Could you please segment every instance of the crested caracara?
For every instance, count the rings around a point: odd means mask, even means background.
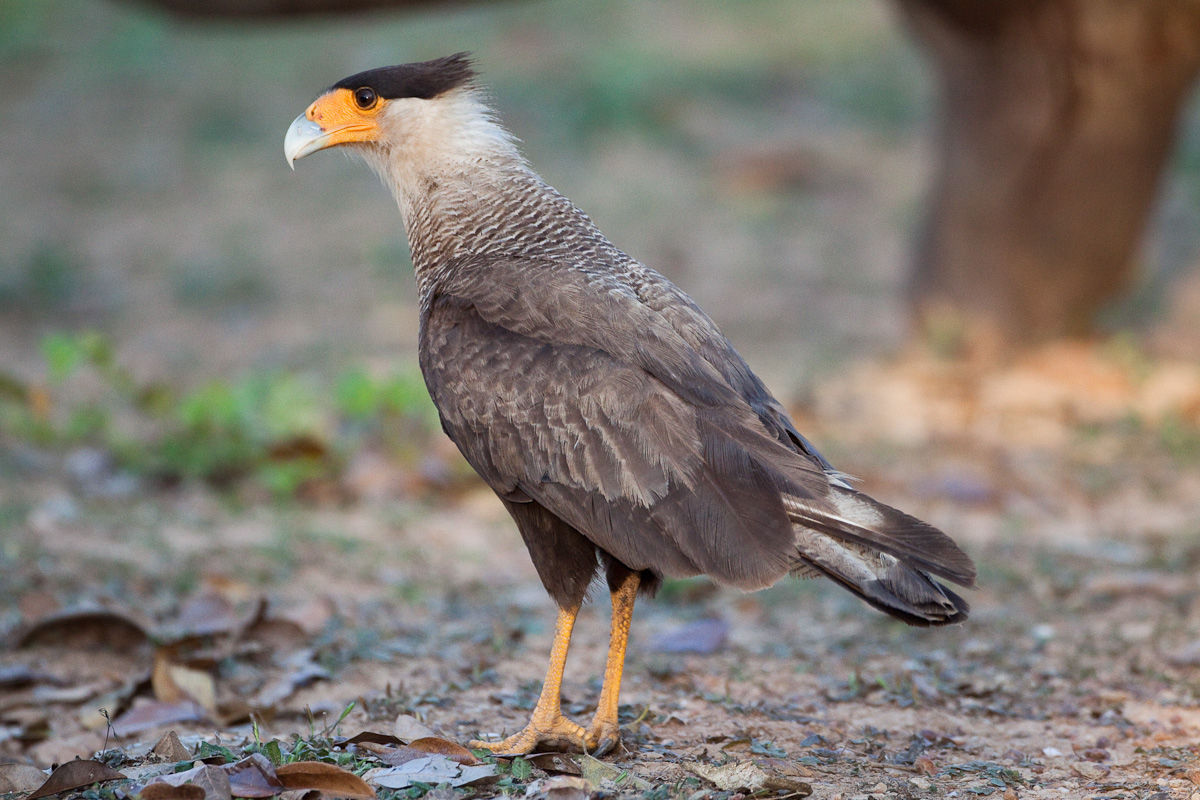
[[[501,742],[472,744],[506,755],[551,746],[604,754],[618,742],[618,693],[635,595],[653,591],[664,577],[707,575],[720,584],[747,590],[766,588],[787,574],[829,577],[873,606],[912,625],[940,625],[964,621],[969,605],[936,578],[970,587],[976,578],[972,560],[939,530],[856,491],[795,428],[787,413],[698,305],[671,282],[620,251],[586,215],[534,173],[486,104],[466,55],[370,70],[337,82],[296,119],[285,136],[287,161],[338,145],[363,156],[398,200],[412,253],[420,304],[419,363],[444,429],[513,516],[543,584],[559,607],[554,645],[540,699],[526,728]],[[595,716],[585,728],[560,712],[560,687],[575,616],[598,570],[603,571],[612,597],[611,644]]]

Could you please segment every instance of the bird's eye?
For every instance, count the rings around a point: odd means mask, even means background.
[[[368,87],[363,87],[358,89],[354,93],[354,98],[355,102],[360,109],[367,110],[375,106],[378,99],[376,92],[372,89]]]

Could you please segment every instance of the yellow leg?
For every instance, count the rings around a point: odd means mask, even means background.
[[[527,725],[522,731],[499,742],[471,741],[469,747],[487,749],[499,755],[521,755],[529,753],[540,747],[551,750],[583,751],[587,749],[585,738],[587,732],[579,725],[563,717],[561,710],[561,685],[573,627],[578,611],[578,607],[572,610],[560,609],[558,616],[548,671],[538,702]]]
[[[612,594],[612,617],[610,643],[602,688],[596,712],[586,734],[587,751],[594,755],[602,755],[612,750],[620,741],[618,718],[619,695],[628,638],[640,577],[638,573],[630,572]]]

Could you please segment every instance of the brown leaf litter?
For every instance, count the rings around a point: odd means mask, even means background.
[[[303,761],[281,765],[274,770],[280,782],[288,789],[314,789],[336,797],[346,797],[355,800],[373,800],[375,792],[363,779],[337,766],[315,761]]]
[[[1200,770],[1200,726],[1192,677],[1200,648],[1200,547],[1194,538],[1200,470],[1188,433],[1190,377],[1109,349],[1068,370],[1063,350],[1009,365],[992,377],[936,362],[868,371],[841,405],[832,440],[814,417],[818,443],[896,503],[956,534],[982,566],[971,621],[959,628],[916,631],[900,628],[825,584],[789,582],[755,596],[725,592],[701,581],[667,582],[658,599],[639,603],[622,698],[623,750],[601,761],[562,754],[535,754],[477,778],[461,744],[483,732],[513,732],[527,721],[549,645],[549,605],[514,532],[492,498],[470,493],[432,508],[343,509],[217,514],[156,545],[202,553],[200,590],[180,598],[171,587],[191,583],[169,574],[154,585],[95,559],[73,561],[66,537],[110,544],[121,525],[76,523],[61,535],[44,526],[20,547],[58,547],[43,563],[68,587],[112,581],[128,605],[78,606],[31,580],[25,607],[41,616],[23,623],[0,671],[0,756],[41,768],[107,747],[106,760],[148,791],[196,797],[193,782],[172,787],[157,778],[179,766],[194,769],[200,746],[229,748],[231,764],[217,764],[235,792],[259,796],[278,790],[264,764],[240,758],[255,740],[289,749],[297,736],[331,741],[321,760],[348,759],[401,788],[441,777],[481,797],[507,790],[568,800],[599,792],[628,797],[665,788],[673,798],[739,792],[798,793],[806,783],[816,796],[942,796],[1187,797]],[[609,631],[603,601],[582,612],[563,689],[566,714],[585,721],[593,710]],[[887,429],[936,392],[949,411],[919,410],[920,435]],[[282,531],[277,563],[252,554],[275,525]],[[896,401],[882,423],[861,412],[886,395]],[[148,743],[174,726],[180,735],[152,757]],[[1021,394],[1036,383],[1053,401],[1035,402]],[[35,773],[1,768],[28,786]],[[223,789],[215,772],[211,776],[203,795]],[[230,576],[211,575],[213,563],[228,564]],[[1123,421],[1132,408],[1145,422]]]
[[[75,760],[62,765],[53,771],[42,785],[29,794],[25,800],[32,800],[108,781],[124,779],[124,775],[105,764],[94,760]]]

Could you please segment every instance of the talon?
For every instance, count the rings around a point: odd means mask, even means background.
[[[620,731],[615,719],[594,719],[586,734],[586,740],[588,747],[586,752],[590,755],[597,757],[605,755],[614,750],[620,741]]]
[[[595,749],[588,751],[594,757],[600,757],[606,755],[614,749],[619,740],[609,737],[601,740]]]
[[[560,608],[547,676],[536,706],[527,725],[516,734],[498,742],[469,741],[470,748],[486,750],[498,756],[526,755],[537,750],[576,752],[600,756],[610,752],[620,743],[620,730],[618,720],[618,698],[630,622],[640,578],[638,573],[630,572],[623,577],[618,587],[612,590],[613,615],[609,650],[601,693],[593,719],[587,729],[564,717],[561,712],[560,689],[570,638],[578,608]]]
[[[538,718],[542,715],[536,715],[524,729],[516,734],[498,742],[486,742],[479,740],[473,740],[468,743],[471,748],[487,750],[498,756],[516,756],[525,755],[540,749],[545,750],[575,752],[587,752],[586,739],[586,732],[581,726],[561,716],[549,721]]]

